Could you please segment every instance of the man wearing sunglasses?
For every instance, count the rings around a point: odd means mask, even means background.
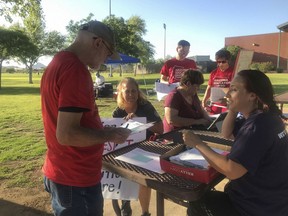
[[[124,143],[131,132],[130,130],[123,128],[103,128],[96,103],[93,88],[93,81],[90,73],[88,67],[97,69],[106,61],[108,57],[119,60],[119,56],[115,49],[115,42],[114,35],[111,29],[103,23],[96,21],[91,21],[81,26],[75,40],[67,49],[56,54],[44,72],[41,82],[41,98],[42,112],[47,150],[45,161],[42,170],[44,174],[44,184],[46,191],[51,194],[51,198],[52,208],[55,216],[82,216],[86,215],[103,216],[103,199],[102,195],[101,182],[102,155],[105,142]]]
[[[217,68],[211,72],[208,83],[202,102],[202,106],[211,114],[218,114],[227,111],[225,95],[227,90],[230,86],[231,81],[233,77],[233,67],[229,67],[229,63],[231,56],[230,51],[223,49],[220,50],[215,53],[215,57],[217,64]]]

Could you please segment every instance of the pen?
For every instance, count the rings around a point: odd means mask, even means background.
[[[129,125],[128,123],[125,128],[127,129]]]

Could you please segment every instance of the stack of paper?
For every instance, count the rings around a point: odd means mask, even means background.
[[[180,154],[172,156],[169,158],[171,162],[184,166],[195,167],[193,168],[204,169],[208,169],[209,165],[209,164],[206,160],[197,149],[193,148],[180,153]],[[225,151],[213,148],[212,148],[214,151],[220,154],[221,154]]]
[[[115,159],[123,161],[140,167],[156,172],[161,174],[165,172],[161,169],[160,162],[160,158],[159,160],[160,155],[152,152],[149,152],[139,148],[136,148],[132,150],[131,151],[119,156],[115,157]]]

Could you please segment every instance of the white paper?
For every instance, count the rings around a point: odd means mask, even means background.
[[[157,99],[160,101],[174,89],[179,86],[179,82],[175,83],[168,84],[159,82],[155,82],[155,88],[157,95]]]
[[[129,129],[132,131],[131,134],[131,135],[137,133],[138,133],[147,129],[151,127],[156,123],[154,122],[152,122],[144,124],[140,122],[135,121],[131,119],[129,120],[121,126],[121,127]]]
[[[216,87],[212,87],[211,89],[211,93],[210,100],[213,102],[218,102],[226,96],[226,94],[222,88]]]
[[[206,169],[209,167],[209,163],[206,160],[198,150],[194,148],[193,148],[191,149],[190,149],[180,153],[180,154],[172,156],[169,158],[171,162],[175,162],[175,163],[184,165],[193,164],[197,166],[199,166],[199,168],[203,168]],[[220,154],[221,154],[225,151],[214,148],[212,148],[214,151]]]
[[[107,199],[134,200],[138,200],[139,185],[136,183],[106,170],[102,168],[102,181],[101,179],[102,187],[102,193],[104,198]],[[146,130],[133,134],[130,134],[125,143],[121,144],[117,144],[113,142],[106,142],[104,145],[104,150],[103,154],[105,154],[124,147],[132,144],[138,142],[142,141],[146,139]],[[102,122],[105,127],[120,127],[127,123],[123,118],[108,118],[110,119],[102,118]],[[134,120],[142,124],[146,124],[146,117],[135,117]]]
[[[160,154],[153,153],[139,148],[136,148],[132,150],[131,151],[119,156],[115,157],[115,159],[123,161],[152,171],[161,174],[165,172],[161,169],[160,162]]]

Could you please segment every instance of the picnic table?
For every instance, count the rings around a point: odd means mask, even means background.
[[[275,95],[274,99],[275,97],[276,104],[277,102],[280,106],[281,111],[283,112],[283,106],[284,104],[288,104],[288,91],[284,92],[280,94]]]
[[[189,203],[200,199],[206,192],[211,190],[217,184],[225,178],[220,173],[217,177],[207,184],[190,180],[168,173],[160,174],[144,168],[122,161],[115,159],[115,157],[126,153],[136,148],[140,148],[144,150],[162,155],[168,151],[180,145],[179,143],[175,143],[172,145],[165,145],[156,141],[144,141],[127,146],[104,155],[102,160],[104,168],[109,171],[140,184],[156,190],[156,200],[157,216],[164,216],[164,198],[183,206],[188,207]],[[221,140],[219,133],[211,132],[201,132],[197,131],[198,134],[202,139],[207,141],[212,144],[219,145],[219,140]],[[231,145],[232,141],[228,140],[225,144]]]

